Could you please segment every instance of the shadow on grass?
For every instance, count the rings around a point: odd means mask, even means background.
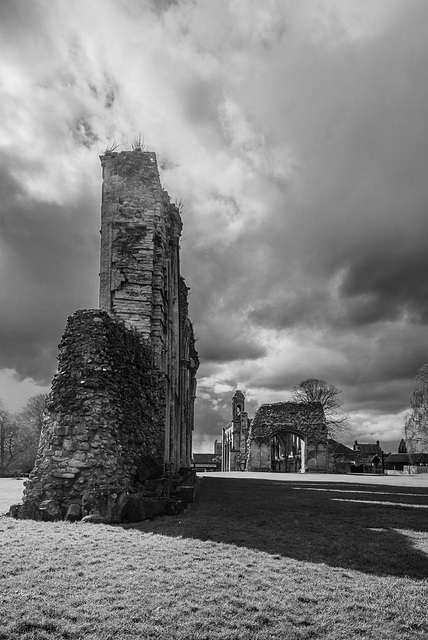
[[[309,482],[204,477],[194,503],[182,517],[167,517],[128,526],[146,532],[211,541],[244,547],[288,558],[366,572],[370,574],[405,576],[416,579],[428,578],[428,535],[423,535],[428,532],[428,489],[334,482],[313,483]]]

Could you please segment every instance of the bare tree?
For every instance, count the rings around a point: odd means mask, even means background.
[[[417,372],[415,379],[415,387],[412,392],[410,398],[410,411],[405,418],[405,437],[409,452],[414,453],[428,451],[428,364],[424,364]]]
[[[6,433],[7,425],[9,418],[9,412],[6,407],[3,401],[0,398],[0,468],[2,471],[5,467],[5,462],[6,440]]]
[[[341,390],[323,380],[311,378],[300,382],[301,383],[293,388],[293,401],[301,403],[306,403],[319,402],[322,406],[324,411],[328,433],[330,437],[349,430],[348,416],[341,411],[342,404],[340,397]]]
[[[24,407],[19,413],[20,419],[30,426],[39,439],[43,422],[43,418],[46,407],[48,396],[48,394],[40,393],[33,396],[29,399]]]
[[[19,436],[21,448],[20,462],[24,471],[30,471],[34,465],[38,447],[48,395],[40,393],[33,396],[29,399],[24,407],[16,416],[16,420],[19,427]]]
[[[17,458],[19,454],[19,428],[14,415],[10,413],[5,404],[1,399],[0,401],[0,470],[4,472],[10,468],[10,467]]]

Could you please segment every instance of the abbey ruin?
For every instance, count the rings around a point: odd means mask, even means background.
[[[222,432],[221,471],[232,471],[299,472],[328,472],[327,441],[328,437],[324,412],[322,406],[319,402],[308,403],[282,402],[271,404],[262,404],[257,410],[254,418],[250,419],[245,409],[245,395],[237,389],[232,399],[232,420]]]
[[[110,522],[143,517],[145,513],[174,508],[173,492],[191,466],[193,421],[198,355],[195,349],[192,325],[188,316],[187,288],[180,274],[179,242],[182,226],[179,210],[162,187],[154,152],[135,151],[107,152],[101,158],[103,175],[101,222],[100,310],[80,310],[70,317],[59,347],[59,367],[53,380],[35,466],[27,482],[19,518],[76,519],[95,512]]]

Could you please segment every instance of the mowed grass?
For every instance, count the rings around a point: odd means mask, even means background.
[[[418,484],[402,487],[398,478],[387,479],[388,484],[376,484],[369,478],[341,481],[339,477],[275,479],[213,476],[203,478],[195,502],[182,516],[161,518],[131,526],[119,527],[73,523],[40,523],[0,518],[0,640],[172,638],[182,640],[245,640],[326,638],[340,640],[346,638],[407,639],[428,637],[428,488]]]

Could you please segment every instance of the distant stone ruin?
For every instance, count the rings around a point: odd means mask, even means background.
[[[271,404],[263,404],[257,411],[250,428],[248,446],[247,470],[252,471],[297,472],[301,473],[312,472],[324,473],[328,471],[326,454],[327,446],[327,431],[324,412],[320,402],[307,403],[280,402]]]
[[[245,397],[241,391],[237,390],[232,399],[232,420],[222,432],[222,471],[256,471],[305,473],[309,472],[328,473],[327,434],[325,416],[321,404],[317,402],[311,403],[282,402],[271,404],[263,404],[257,411],[253,420],[249,419],[245,407]]]
[[[180,274],[179,245],[182,223],[179,211],[162,187],[154,153],[136,150],[117,153],[109,152],[102,156],[103,178],[101,228],[100,310],[81,310],[70,317],[60,345],[58,373],[54,376],[35,466],[26,484],[20,518],[76,520],[92,514],[109,522],[140,520],[160,512],[175,512],[180,509],[180,497],[188,493],[182,482],[190,474],[196,374],[199,363],[192,326],[188,316],[187,288]]]

